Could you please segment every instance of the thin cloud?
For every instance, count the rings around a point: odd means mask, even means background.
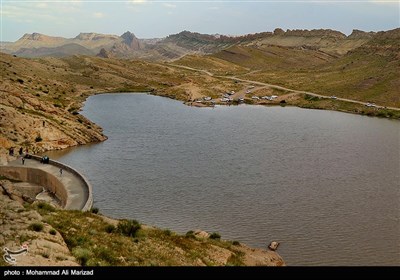
[[[105,16],[105,14],[101,12],[95,12],[94,14],[93,12],[93,17],[98,19],[106,17]]]
[[[130,3],[133,4],[144,4],[149,1],[146,0],[131,0]]]
[[[57,24],[63,23],[73,18],[80,13],[80,9],[75,5],[70,5],[66,3],[27,3],[14,3],[12,4],[4,3],[2,9],[2,16],[4,19],[8,19],[15,22],[28,22],[27,19],[30,21],[38,21],[51,22]]]
[[[37,2],[36,7],[41,9],[46,8],[48,7],[47,3],[38,3]]]
[[[176,8],[176,5],[175,4],[167,3],[163,3],[163,6],[169,8]]]
[[[390,1],[386,0],[371,0],[369,1],[370,3],[379,4],[391,5],[395,4],[399,6],[400,5],[400,1],[398,0],[388,0]]]

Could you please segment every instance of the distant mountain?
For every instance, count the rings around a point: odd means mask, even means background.
[[[46,47],[32,48],[22,48],[15,52],[14,53],[15,55],[23,57],[43,57],[47,56],[56,57],[65,57],[77,54],[92,56],[96,53],[80,45],[73,43],[70,44],[68,44],[56,47],[50,48]]]
[[[31,34],[24,34],[20,39],[15,42],[4,45],[2,51],[7,53],[19,55],[27,57],[35,57],[47,55],[52,56],[51,54],[53,53],[69,55],[79,54],[90,55],[94,55],[104,48],[108,49],[113,47],[117,43],[124,41],[120,36],[94,33],[81,33],[74,38],[53,37],[37,33]],[[64,47],[61,50],[60,47]]]
[[[236,36],[200,34],[195,32],[185,31],[159,39],[139,39],[132,33],[128,31],[120,36],[94,33],[81,33],[74,38],[53,37],[37,33],[23,35],[20,39],[13,43],[3,44],[1,51],[12,54],[28,57],[51,56],[66,56],[75,54],[96,55],[104,57],[137,58],[156,61],[161,60],[174,60],[188,54],[212,54],[236,46],[266,46],[270,45],[294,48],[303,48],[317,50],[336,56],[340,56],[363,45],[373,39],[378,33],[355,30],[348,36],[338,31],[327,29],[301,30],[283,30],[278,28],[271,32],[266,32]]]

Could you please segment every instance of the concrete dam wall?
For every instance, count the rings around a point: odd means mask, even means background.
[[[18,162],[12,162],[4,166],[0,166],[0,175],[4,176],[11,179],[23,181],[39,185],[43,187],[48,191],[55,195],[64,209],[72,209],[76,210],[89,211],[93,204],[93,200],[92,187],[85,177],[71,167],[58,161],[50,160],[48,164],[40,164],[41,157],[32,155],[30,159],[25,161],[25,166]],[[63,169],[63,174],[58,176],[57,175],[59,168]]]

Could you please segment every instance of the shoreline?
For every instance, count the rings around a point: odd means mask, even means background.
[[[234,105],[240,101],[248,105],[281,106],[293,106],[310,109],[327,110],[394,119],[400,119],[400,109],[396,111],[374,107],[337,100],[324,96],[256,81],[247,80],[232,76],[221,76],[204,70],[183,68],[173,64],[153,64],[141,61],[131,61],[128,65],[126,60],[108,59],[80,56],[63,59],[52,58],[40,59],[25,59],[4,54],[1,59],[8,67],[4,68],[5,76],[9,76],[0,87],[2,117],[0,121],[1,132],[0,147],[6,149],[2,154],[7,153],[7,149],[14,147],[28,149],[30,153],[39,153],[51,150],[59,150],[70,147],[107,140],[100,127],[79,113],[88,97],[95,95],[109,93],[140,92],[157,96],[161,96],[181,101],[185,105],[200,107],[211,106],[209,100],[221,106]],[[51,66],[55,71],[47,72]],[[39,76],[31,73],[38,72]]]
[[[182,102],[182,105],[197,108],[211,108],[217,106],[228,106],[226,107],[243,105],[252,106],[257,106],[274,107],[278,106],[283,107],[295,107],[303,109],[325,110],[343,113],[348,113],[363,116],[382,118],[396,121],[400,121],[400,118],[383,116],[368,112],[356,110],[346,110],[345,108],[337,107],[334,108],[322,105],[317,102],[305,104],[299,104],[288,101],[282,104],[279,101],[269,102],[264,101],[255,103],[252,99],[245,99],[245,102],[240,103],[236,101],[227,103],[227,102],[216,101],[215,103],[208,102],[202,103],[198,103],[191,101],[186,101],[183,99],[176,98],[163,92],[153,90],[141,91],[119,91],[110,89],[106,91],[96,92],[80,92],[81,96],[84,96],[84,100],[80,102],[76,103],[78,111],[81,111],[85,103],[89,97],[104,94],[144,94],[162,97]],[[92,140],[84,143],[75,143],[71,145],[64,145],[61,147],[45,141],[38,143],[41,144],[40,149],[36,150],[34,149],[38,147],[36,144],[30,146],[31,150],[33,150],[33,154],[37,154],[39,155],[47,151],[62,150],[69,148],[83,145],[99,143],[107,140],[109,136],[102,134],[103,128],[94,123],[89,119],[86,120],[96,126],[101,134],[101,138]],[[0,164],[5,161],[4,156],[7,152],[5,147],[0,147],[0,151],[2,150],[0,158]],[[43,143],[47,143],[47,146],[43,147]],[[346,101],[337,101],[341,103]]]
[[[223,240],[218,233],[210,233],[200,230],[190,230],[184,235],[178,234],[170,230],[138,223],[135,219],[131,221],[138,224],[139,234],[129,235],[119,226],[130,222],[128,220],[109,217],[98,213],[98,208],[75,210],[63,209],[26,194],[30,192],[31,185],[22,190],[6,177],[0,175],[0,213],[5,219],[0,227],[1,231],[5,233],[0,241],[0,246],[5,246],[13,248],[25,245],[29,247],[29,253],[18,260],[18,266],[44,266],[55,265],[59,266],[92,265],[99,265],[99,263],[90,263],[82,260],[78,249],[82,246],[71,242],[87,234],[83,240],[88,243],[85,247],[95,247],[88,249],[88,254],[93,255],[98,259],[106,262],[106,266],[122,265],[137,266],[149,265],[198,266],[286,266],[285,262],[276,251],[279,243],[273,241],[264,249],[251,247],[237,241]],[[136,261],[127,263],[125,259],[131,256],[130,251],[122,253],[121,258],[112,258],[102,251],[96,252],[100,240],[96,240],[95,236],[105,229],[106,235],[113,234],[111,238],[107,238],[106,242],[112,242],[116,240],[126,248],[132,246],[129,238],[134,237],[133,243],[144,243],[149,251],[157,250],[149,256],[145,255],[141,258],[141,262]],[[163,255],[157,255],[160,249],[172,251],[172,255],[177,257],[164,259]],[[0,266],[8,266],[5,262],[0,261]],[[54,249],[47,252],[43,246]],[[88,223],[93,230],[86,230]],[[13,232],[21,227],[24,231]],[[175,244],[172,248],[164,243]],[[38,232],[33,236],[30,230]],[[154,247],[153,243],[160,243],[159,245]],[[30,236],[24,238],[22,242],[21,236]],[[22,216],[16,220],[16,215]],[[121,243],[120,238],[125,238]],[[20,239],[14,237],[20,235]]]

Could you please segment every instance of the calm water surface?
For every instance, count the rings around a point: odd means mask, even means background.
[[[276,107],[242,106],[207,108],[192,108],[170,99],[141,94],[105,94],[88,98],[82,114],[102,126],[109,139],[102,143],[74,148],[49,154],[82,171],[93,184],[95,204],[104,214],[119,218],[134,218],[144,223],[184,233],[193,229],[219,232],[225,239],[237,240],[256,247],[264,248],[273,240],[282,242],[278,251],[289,265],[400,265],[400,122],[335,112]]]

